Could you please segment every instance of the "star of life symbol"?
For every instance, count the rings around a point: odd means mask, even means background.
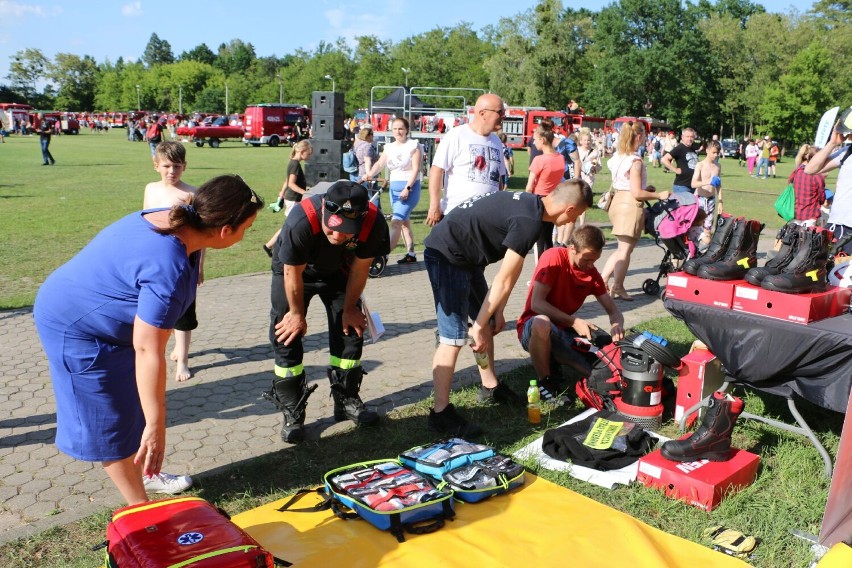
[[[180,535],[177,539],[178,544],[183,546],[196,544],[202,541],[204,537],[202,533],[196,532],[188,532]]]

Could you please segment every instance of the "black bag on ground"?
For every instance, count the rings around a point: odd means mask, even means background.
[[[630,421],[615,412],[601,410],[580,421],[545,431],[542,447],[545,454],[555,459],[566,461],[570,460],[573,464],[603,471],[618,469],[633,463],[640,457],[652,451],[657,441],[646,431],[636,424],[626,437],[626,449],[617,449],[613,447],[606,449],[593,449],[583,444],[583,439],[591,426],[599,418],[620,422]]]

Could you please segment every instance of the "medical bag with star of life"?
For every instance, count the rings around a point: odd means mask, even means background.
[[[128,506],[115,511],[107,528],[106,568],[162,568],[180,566],[196,568],[272,568],[276,566],[290,566],[287,562],[275,558],[247,533],[231,521],[227,515],[203,499],[195,497],[178,497]]]

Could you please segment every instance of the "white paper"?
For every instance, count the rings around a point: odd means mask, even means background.
[[[376,343],[380,337],[384,334],[385,330],[379,312],[371,312],[368,307],[365,297],[362,294],[361,299],[362,311],[366,318],[367,322],[367,330],[369,333],[371,343]]]

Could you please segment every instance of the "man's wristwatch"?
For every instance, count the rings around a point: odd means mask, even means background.
[[[407,186],[403,189],[406,191],[410,191],[411,187],[412,186]]]

